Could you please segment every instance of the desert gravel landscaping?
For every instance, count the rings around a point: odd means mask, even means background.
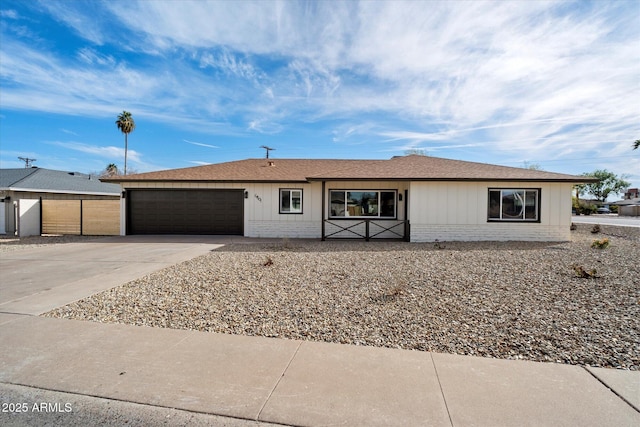
[[[59,235],[30,236],[28,237],[19,237],[8,235],[2,235],[0,238],[0,253],[4,253],[24,250],[39,247],[69,243],[82,242],[95,239],[98,237],[94,236]]]
[[[424,243],[341,241],[283,241],[277,244],[234,244],[52,311],[44,316],[159,327],[431,351],[511,359],[522,359],[640,370],[640,228],[602,226],[599,234],[591,234],[593,226],[584,224],[572,233],[571,243],[484,242],[472,243]],[[604,249],[591,248],[592,240],[608,238],[610,245]],[[578,277],[581,268],[595,277]]]

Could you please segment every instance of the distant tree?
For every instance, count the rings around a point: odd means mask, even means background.
[[[603,170],[598,170],[588,173],[583,173],[582,175],[596,178],[600,181],[593,183],[585,183],[583,186],[583,190],[587,193],[593,195],[598,201],[605,202],[608,196],[612,193],[616,194],[627,188],[631,185],[628,181],[625,181],[626,175],[619,176],[605,169]]]
[[[526,160],[523,164],[525,169],[542,171],[543,170],[539,163],[531,163],[527,161]]]
[[[640,146],[640,139],[636,140],[633,144],[633,149],[635,150],[639,148]]]
[[[407,156],[410,155],[429,156],[428,155],[426,151],[427,150],[421,149],[413,148],[411,149],[405,150],[404,154]]]
[[[127,173],[127,163],[128,141],[128,134],[132,132],[136,128],[135,122],[130,112],[124,110],[118,117],[115,123],[120,131],[125,135],[125,148],[124,171],[124,175],[128,174]]]

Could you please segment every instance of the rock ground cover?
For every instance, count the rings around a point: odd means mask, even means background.
[[[590,233],[593,226],[584,224],[573,230],[571,243],[493,242],[457,242],[423,243],[342,241],[338,242],[302,242],[285,240],[278,244],[234,244],[44,314],[46,316],[171,328],[432,351],[510,359],[522,359],[640,370],[640,229],[602,226],[599,234]],[[591,248],[592,241],[606,236],[611,243],[604,249]],[[578,268],[594,273],[589,277],[579,277]]]
[[[62,235],[48,235],[38,236],[20,237],[8,235],[0,235],[0,253],[4,253],[23,250],[38,247],[68,243],[79,242],[95,239],[100,237],[92,236]]]

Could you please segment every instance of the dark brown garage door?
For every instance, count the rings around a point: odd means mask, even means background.
[[[210,234],[243,235],[243,207],[244,203],[243,190],[127,190],[127,234]]]

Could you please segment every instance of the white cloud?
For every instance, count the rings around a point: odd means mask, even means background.
[[[86,47],[79,50],[77,54],[79,59],[88,64],[94,64],[107,67],[112,67],[116,65],[116,61],[114,57],[110,55],[104,55],[95,50],[91,48]]]
[[[189,144],[199,146],[210,148],[215,148],[213,149],[221,148],[218,146],[207,144],[196,142],[190,141],[185,139],[183,141]]]
[[[327,120],[334,132],[326,131],[336,144],[351,144],[370,139],[381,142],[391,149],[403,147],[437,150],[455,149],[468,153],[481,147],[483,153],[512,152],[514,158],[545,159],[585,152],[602,157],[620,155],[640,133],[639,75],[640,13],[635,2],[424,2],[279,2],[132,1],[93,4],[88,13],[72,2],[47,2],[46,9],[94,45],[79,49],[73,63],[6,37],[2,44],[2,79],[13,84],[3,87],[3,107],[108,116],[125,106],[140,117],[202,132],[246,135],[248,131],[270,134],[286,132],[291,123],[299,126]],[[131,50],[132,57],[110,53],[95,46],[116,41],[119,49]],[[92,20],[92,13],[110,20]],[[143,62],[133,60],[143,52]]]
[[[254,131],[262,134],[266,134],[271,135],[279,133],[284,127],[278,123],[272,121],[268,119],[254,119],[249,122],[248,126],[248,130]]]
[[[200,57],[199,62],[200,68],[205,68],[210,67],[221,70],[224,74],[234,76],[245,79],[257,85],[259,81],[265,78],[264,73],[256,68],[245,60],[238,58],[227,50],[223,50],[218,53],[204,52]]]
[[[124,147],[90,145],[85,143],[77,142],[50,141],[49,144],[71,150],[89,154],[107,159],[124,159],[125,152]],[[134,150],[128,149],[127,152],[127,156],[128,160],[139,163],[142,162],[140,153]]]
[[[3,9],[5,10],[0,10],[0,17],[8,19],[12,19],[15,20],[19,18],[17,11],[12,9]]]
[[[102,20],[98,19],[101,9],[98,2],[75,2],[57,1],[39,0],[39,6],[46,10],[51,14],[74,30],[82,37],[98,45],[102,45],[105,41],[104,31],[101,27]],[[82,10],[79,8],[87,8]]]

